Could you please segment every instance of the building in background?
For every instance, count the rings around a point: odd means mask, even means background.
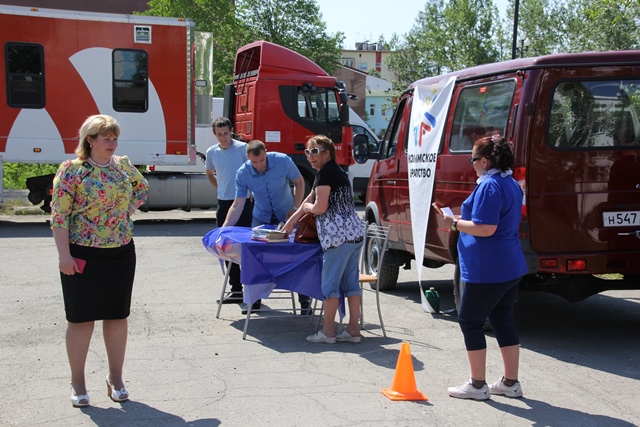
[[[366,80],[368,75],[366,71],[361,71],[349,66],[342,66],[333,73],[333,77],[344,82],[346,85],[346,90],[350,97],[349,101],[349,105],[363,120],[365,116],[366,98]]]
[[[334,73],[335,77],[345,82],[349,95],[355,95],[356,99],[350,99],[349,105],[377,134],[381,134],[385,131],[394,109],[392,89],[392,82],[397,76],[385,65],[385,60],[391,52],[385,49],[382,43],[357,42],[355,50],[341,50],[341,60],[342,67]],[[368,73],[370,72],[378,73],[380,77]]]
[[[389,69],[384,60],[389,56],[390,51],[385,50],[383,43],[378,43],[358,42],[355,50],[341,50],[341,64],[368,73],[371,69],[379,73],[381,78],[392,82],[396,77],[394,73]]]
[[[392,91],[392,83],[384,79],[369,75],[366,80],[366,90],[365,101],[366,105],[365,112],[366,121],[369,127],[380,137],[384,133],[389,123],[395,105],[394,100],[394,94]]]
[[[334,72],[333,76],[346,83],[347,92],[350,96],[349,104],[352,110],[357,113],[359,117],[366,121],[369,126],[377,136],[385,131],[394,109],[392,87],[392,82],[376,76],[370,75],[366,72],[347,66],[343,66]]]

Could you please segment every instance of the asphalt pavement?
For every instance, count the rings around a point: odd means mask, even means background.
[[[46,216],[0,216],[0,283],[3,297],[0,303],[0,392],[0,426],[499,426],[631,426],[640,423],[640,291],[612,291],[572,304],[547,293],[522,293],[516,315],[522,343],[520,378],[525,396],[521,399],[498,397],[482,402],[453,399],[445,393],[448,386],[463,384],[470,375],[456,314],[427,314],[421,309],[415,263],[411,270],[401,271],[397,288],[380,296],[388,338],[384,338],[378,323],[374,293],[365,293],[365,327],[363,343],[314,344],[304,339],[316,329],[306,316],[278,318],[268,314],[251,320],[246,341],[241,338],[244,319],[239,305],[223,305],[219,320],[214,316],[223,278],[218,262],[204,248],[200,239],[215,226],[213,211],[172,212],[135,214],[135,235],[138,258],[124,376],[132,401],[113,403],[106,394],[107,361],[98,321],[85,368],[91,407],[72,408],[69,398],[69,370],[64,342],[66,324],[57,266],[57,255]],[[439,290],[442,310],[453,307],[450,281],[454,270],[450,267],[423,271],[424,286]],[[411,389],[411,380],[429,401],[391,401],[380,392],[386,388]],[[494,381],[502,375],[498,346],[488,331],[488,381]],[[397,366],[400,348],[405,341],[410,347],[410,365]],[[264,300],[269,308],[288,308],[288,300]]]

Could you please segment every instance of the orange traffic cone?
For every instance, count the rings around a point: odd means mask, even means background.
[[[404,401],[429,400],[426,396],[417,389],[416,384],[409,344],[403,341],[400,352],[393,381],[391,388],[380,391],[391,400],[398,401]]]

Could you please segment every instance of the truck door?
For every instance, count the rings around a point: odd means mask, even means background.
[[[577,67],[570,69],[551,69],[545,71],[537,98],[534,117],[540,118],[534,126],[529,154],[527,208],[530,221],[531,247],[540,254],[593,254],[618,251],[637,251],[640,246],[640,171],[640,79],[634,76],[632,67]],[[609,272],[613,268],[627,268],[626,262],[612,255],[592,258],[589,265],[584,266],[587,273]],[[572,269],[567,264],[558,267],[563,271]]]
[[[373,170],[366,199],[375,201],[379,208],[380,220],[383,225],[393,225],[389,239],[398,243],[402,232],[399,227],[408,228],[410,234],[410,226],[404,219],[404,211],[408,205],[408,184],[406,160],[404,151],[409,123],[411,103],[411,97],[404,97],[398,104],[386,133],[385,138],[380,149],[379,160]]]

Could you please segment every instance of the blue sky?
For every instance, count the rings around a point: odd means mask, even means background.
[[[385,39],[389,40],[394,32],[400,35],[407,33],[413,26],[418,13],[424,9],[427,0],[316,0],[321,12],[329,33],[334,33],[340,31],[344,32],[346,36],[344,43],[345,47],[351,49],[355,48],[355,43],[368,40],[377,41],[380,34],[384,35]],[[505,12],[508,0],[493,0],[499,9],[502,17]]]

